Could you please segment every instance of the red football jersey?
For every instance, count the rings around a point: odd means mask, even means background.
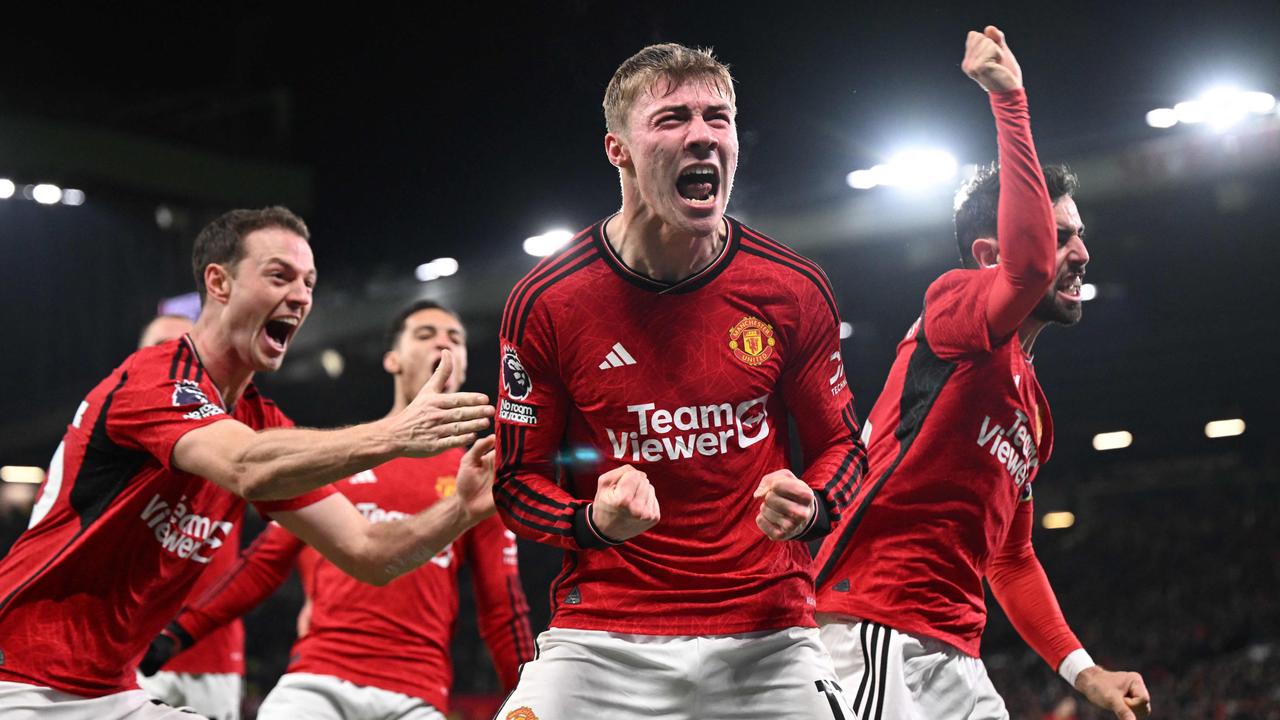
[[[160,668],[164,671],[196,674],[213,673],[227,673],[244,674],[244,623],[237,618],[198,640],[193,646],[170,660]],[[233,550],[214,554],[188,596],[188,603],[199,597],[235,566],[238,556],[234,551],[240,547],[241,527],[238,521],[223,542]]]
[[[927,289],[922,314],[898,347],[895,363],[863,430],[868,446],[869,477],[851,508],[849,523],[825,541],[817,558],[818,611],[873,620],[897,629],[939,639],[977,657],[986,615],[982,580],[1006,542],[1020,499],[1029,500],[1037,467],[1048,458],[1053,441],[1049,408],[1015,330],[1048,288],[1032,271],[1053,272],[1055,234],[1051,204],[1032,140],[1024,90],[990,94],[1000,155],[998,220],[1000,253],[997,267],[947,272]],[[1008,337],[992,339],[994,327],[1008,328]]]
[[[202,478],[172,468],[171,448],[188,431],[231,417],[255,429],[288,426],[290,421],[251,385],[229,414],[187,337],[135,352],[83,400],[51,462],[50,473],[33,510],[32,524],[0,563],[0,680],[45,686],[71,693],[94,697],[135,688],[135,666],[148,644],[176,612],[216,552],[235,553],[223,547],[244,510],[245,500]],[[334,492],[326,488],[291,500],[256,503],[262,512],[298,509]]]
[[[257,605],[281,584],[296,563],[312,607],[309,629],[293,646],[288,672],[303,672],[335,676],[361,686],[372,686],[421,698],[446,712],[452,679],[450,645],[458,609],[458,570],[463,563],[469,567],[476,592],[480,632],[488,646],[502,684],[508,689],[515,687],[520,664],[533,658],[533,638],[527,617],[528,608],[519,580],[515,536],[495,516],[479,523],[425,565],[380,588],[353,579],[274,522],[252,546],[236,569],[177,618],[178,624],[197,638]],[[454,450],[426,459],[397,459],[335,484],[372,523],[397,519],[416,513],[452,493],[462,450]]]
[[[555,627],[666,635],[724,634],[813,625],[814,598],[808,551],[803,541],[771,542],[754,523],[761,503],[752,496],[764,474],[788,467],[788,415],[795,419],[807,465],[803,478],[817,494],[822,529],[838,519],[861,477],[865,461],[840,354],[838,312],[827,279],[814,263],[728,217],[728,237],[721,255],[703,271],[674,285],[660,283],[630,271],[609,247],[603,221],[582,232],[563,250],[543,261],[512,290],[501,327],[501,376],[497,424],[499,466],[494,496],[505,523],[518,534],[567,549],[563,570],[551,588]],[[595,495],[598,475],[627,463],[647,473],[661,507],[662,520],[646,533],[609,547],[589,525],[584,509]]]
[[[868,478],[842,531],[827,538],[816,560],[820,611],[872,620],[906,632],[936,638],[977,657],[986,614],[982,581],[990,562],[1005,542],[1020,500],[1029,500],[1037,468],[1050,457],[1053,429],[1048,404],[1016,334],[993,348],[986,320],[986,298],[996,277],[995,268],[950,271],[929,286],[922,316],[900,344],[888,380],[865,425],[869,465]]]

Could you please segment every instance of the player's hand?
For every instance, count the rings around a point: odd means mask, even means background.
[[[387,421],[393,440],[400,448],[400,455],[410,457],[428,457],[454,447],[465,447],[475,442],[476,433],[488,428],[494,409],[484,394],[464,392],[451,393],[445,392],[454,368],[451,352],[444,350],[436,370],[412,402],[400,413]]]
[[[1151,702],[1149,693],[1140,674],[1133,672],[1114,672],[1105,670],[1096,665],[1080,672],[1076,679],[1076,688],[1095,706],[1113,712],[1119,720],[1142,720],[1150,715]]]
[[[963,72],[989,92],[1001,92],[1023,87],[1022,72],[1013,54],[1007,44],[1003,32],[993,26],[987,26],[982,33],[971,31],[967,35],[965,56],[961,65]]]
[[[145,676],[152,676],[174,656],[186,648],[182,638],[187,633],[183,632],[175,633],[170,628],[166,628],[152,640],[139,664],[139,671]]]
[[[653,487],[649,482],[646,474],[629,465],[623,465],[599,476],[596,495],[590,508],[591,518],[598,532],[610,541],[622,542],[640,534],[657,524],[661,517],[660,510]]]
[[[494,514],[495,508],[492,491],[495,469],[494,455],[495,436],[488,436],[476,442],[463,457],[458,468],[456,480],[455,493],[467,514],[477,522]]]
[[[792,539],[802,532],[817,511],[815,494],[812,489],[789,470],[784,469],[772,472],[764,476],[754,494],[754,499],[763,499],[756,523],[763,533],[772,540],[779,541]]]

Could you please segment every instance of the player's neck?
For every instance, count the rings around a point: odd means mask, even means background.
[[[1024,354],[1028,356],[1032,355],[1032,349],[1036,339],[1040,333],[1048,323],[1030,316],[1023,321],[1018,330],[1019,340]]]
[[[677,283],[700,272],[714,262],[723,249],[727,233],[727,221],[721,220],[714,232],[706,235],[692,235],[680,232],[663,222],[654,214],[644,210],[634,211],[624,206],[623,210],[608,221],[605,227],[606,240],[627,268],[660,282]]]
[[[226,334],[226,330],[202,315],[190,334],[202,366],[216,386],[228,411],[233,407],[252,379],[253,375],[252,367],[237,358],[231,338]]]

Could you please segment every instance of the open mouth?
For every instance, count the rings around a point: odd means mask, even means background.
[[[1075,273],[1073,272],[1066,275],[1056,286],[1057,292],[1070,300],[1078,302],[1081,301],[1082,282],[1082,273]]]
[[[693,205],[710,205],[715,202],[720,183],[718,171],[714,167],[706,166],[692,166],[682,171],[675,184],[678,194]]]
[[[300,320],[295,317],[288,316],[268,320],[264,327],[264,333],[269,342],[279,351],[285,350],[292,336],[299,327]]]

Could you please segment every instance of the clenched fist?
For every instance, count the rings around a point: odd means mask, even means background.
[[[657,524],[661,516],[655,493],[645,474],[629,465],[623,465],[599,476],[596,495],[590,508],[591,518],[597,530],[607,541],[622,542],[640,534]]]
[[[961,65],[963,72],[989,92],[1002,92],[1023,87],[1021,69],[1006,42],[1003,32],[993,26],[987,26],[982,33],[971,31],[967,35],[965,56]]]
[[[757,525],[766,536],[775,541],[790,540],[804,532],[817,511],[816,497],[812,489],[789,470],[784,469],[772,472],[764,476],[754,494],[754,499],[763,499],[756,521]]]

